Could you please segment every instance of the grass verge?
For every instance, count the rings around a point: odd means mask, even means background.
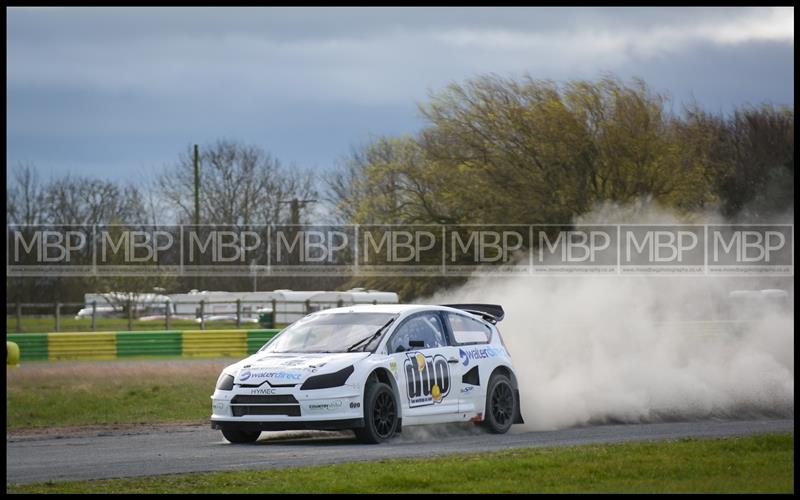
[[[635,443],[548,448],[533,448],[425,459],[404,459],[346,463],[322,466],[254,471],[183,474],[139,478],[19,485],[7,485],[7,493],[381,493],[397,492],[526,493],[530,492],[555,493],[581,492],[592,493],[724,493],[793,492],[793,433],[705,440],[689,439],[667,442]]]
[[[28,362],[19,367],[7,367],[7,430],[52,427],[110,424],[207,421],[211,413],[210,398],[216,381],[223,368],[236,360],[224,359],[208,360],[150,360],[146,361],[120,360],[105,362]]]

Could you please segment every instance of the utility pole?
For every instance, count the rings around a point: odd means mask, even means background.
[[[194,217],[195,231],[199,231],[200,217],[200,204],[199,200],[200,184],[200,177],[198,151],[198,145],[195,143],[194,148],[193,162],[194,170]],[[199,277],[195,275],[194,282],[194,288],[199,290]]]
[[[198,146],[196,143],[194,146],[194,156],[193,160],[194,168],[194,205],[195,209],[194,214],[194,224],[199,226],[200,214],[199,194],[200,182],[200,177],[198,155]]]
[[[292,226],[289,232],[293,241],[298,228],[297,227],[300,223],[300,209],[307,204],[316,202],[318,200],[310,199],[305,199],[301,200],[296,198],[289,200],[279,200],[277,204],[290,204],[290,222]],[[294,258],[290,259],[294,261]]]

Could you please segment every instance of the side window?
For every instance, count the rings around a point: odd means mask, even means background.
[[[439,316],[435,311],[428,313],[423,313],[413,316],[405,321],[392,336],[387,345],[387,350],[390,354],[404,351],[420,349],[426,349],[446,346],[447,344],[443,326]],[[422,341],[423,347],[411,346],[411,341]]]
[[[448,313],[447,315],[454,337],[454,341],[458,344],[483,343],[489,342],[491,335],[491,329],[486,325],[481,322],[471,318],[457,314]]]

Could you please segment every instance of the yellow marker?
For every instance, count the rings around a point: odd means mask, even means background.
[[[432,387],[431,391],[431,395],[435,401],[439,401],[441,398],[441,391],[437,383]]]
[[[426,364],[425,358],[423,354],[417,353],[416,355],[416,359],[418,367],[418,371],[420,372],[424,371]]]
[[[20,352],[18,344],[7,340],[7,365],[15,366],[19,365],[20,356]]]

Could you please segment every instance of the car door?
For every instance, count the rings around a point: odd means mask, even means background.
[[[489,381],[485,379],[495,358],[503,353],[489,344],[492,333],[491,329],[483,323],[473,318],[460,314],[448,312],[445,314],[448,333],[460,361],[458,365],[460,370],[459,412],[470,415],[481,412],[484,406],[486,385]]]
[[[395,363],[404,411],[404,417],[420,418],[425,422],[445,421],[448,415],[455,415],[458,411],[461,372],[457,349],[449,344],[443,317],[438,311],[424,311],[408,317],[397,327],[387,343],[387,352],[390,358],[390,364]]]

